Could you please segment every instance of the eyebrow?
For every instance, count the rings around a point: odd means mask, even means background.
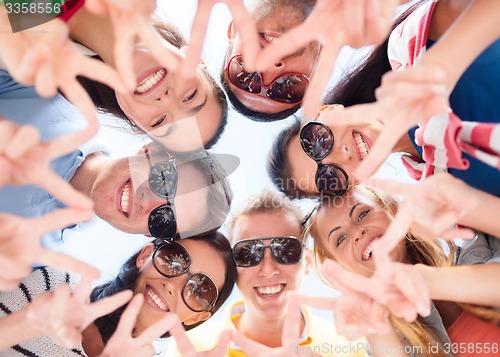
[[[207,92],[204,100],[201,104],[189,110],[188,112],[190,116],[193,116],[201,110],[206,104],[208,100],[208,92]],[[162,138],[166,136],[170,133],[170,127],[168,127],[166,131],[161,135],[158,135],[155,137]],[[174,124],[175,123],[170,123],[170,125]]]
[[[331,234],[340,229],[342,227],[338,226],[334,228],[328,233],[327,240],[327,242],[329,242]],[[362,203],[356,203],[351,209],[349,213],[349,218],[352,218],[352,215],[356,207],[360,205]]]

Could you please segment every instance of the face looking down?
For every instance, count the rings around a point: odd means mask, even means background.
[[[282,251],[281,257],[286,255],[290,260],[300,259],[296,264],[281,264],[272,256],[271,249],[264,249],[262,258],[257,265],[248,267],[238,267],[237,286],[245,302],[245,311],[262,319],[275,319],[285,316],[287,309],[287,303],[285,297],[285,292],[298,290],[304,273],[308,273],[310,268],[310,255],[305,252],[305,247],[298,255],[284,252],[288,248],[300,247],[302,242],[298,244],[288,244],[284,241],[261,240],[266,247],[275,244],[282,244],[283,249],[277,248],[277,251]],[[285,236],[300,237],[301,231],[300,223],[294,215],[289,213],[280,215],[273,212],[264,212],[240,215],[235,223],[233,233],[233,253],[239,242],[253,238],[264,238]],[[260,248],[255,246],[249,248],[250,252],[257,253]]]
[[[375,200],[374,194],[365,188],[357,185],[343,196],[324,202],[318,210],[314,230],[318,233],[315,237],[315,244],[320,247],[326,258],[335,260],[352,270],[366,276],[371,276],[375,267],[373,258],[376,253],[373,249],[372,243],[378,239],[384,234],[392,220],[393,216]],[[391,258],[396,261],[404,262],[406,246],[404,239],[391,253]]]
[[[170,247],[162,253],[161,249],[155,253],[155,248],[152,243],[143,248],[136,261],[140,273],[134,292],[143,294],[145,300],[142,308],[138,315],[134,333],[137,336],[145,329],[163,317],[166,311],[174,312],[185,325],[191,325],[207,319],[211,316],[211,312],[206,310],[212,307],[215,302],[210,301],[207,309],[202,311],[203,307],[207,305],[207,301],[217,297],[217,292],[222,290],[226,273],[226,268],[219,252],[202,240],[187,239],[172,243],[178,247]],[[177,276],[167,277],[161,273],[172,274]]]

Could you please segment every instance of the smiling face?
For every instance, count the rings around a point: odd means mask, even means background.
[[[334,259],[356,272],[370,277],[375,268],[373,258],[376,253],[373,249],[372,243],[378,239],[384,234],[392,220],[391,216],[388,211],[375,203],[373,193],[359,186],[347,192],[344,196],[336,198],[331,204],[322,206],[318,211],[316,225],[317,235],[315,244],[319,244],[327,254],[326,258]],[[404,239],[391,253],[392,260],[401,262],[405,260],[406,245]]]
[[[376,139],[384,126],[378,121],[374,120],[367,120],[365,124],[358,124],[351,126],[340,125],[335,122],[335,116],[326,116],[325,114],[331,111],[343,110],[343,106],[335,105],[333,106],[326,106],[321,108],[320,114],[316,120],[324,124],[329,127],[333,135],[334,139],[333,147],[329,154],[322,161],[323,164],[333,164],[345,170],[349,177],[353,178],[352,174],[361,161],[367,156],[373,143]],[[287,148],[286,156],[291,168],[292,177],[295,181],[297,188],[310,194],[318,194],[315,179],[317,168],[316,162],[305,153],[300,143],[300,131],[290,142]]]
[[[135,48],[134,57],[134,64],[137,86],[133,93],[122,93],[116,92],[116,98],[123,112],[137,125],[147,133],[153,132],[155,138],[165,136],[167,131],[166,125],[188,118],[195,118],[197,127],[202,143],[205,144],[213,138],[221,122],[222,107],[201,64],[197,67],[195,78],[187,80],[159,65],[148,50],[140,46]]]
[[[266,1],[256,1],[249,9],[254,19],[259,36],[261,47],[265,47],[276,38],[303,22],[310,10],[303,2],[297,1],[297,6],[278,2],[271,5]],[[286,74],[302,74],[310,78],[316,63],[319,52],[319,43],[312,43],[282,59],[272,67],[261,73],[263,85],[268,86],[279,77]],[[245,107],[254,111],[264,113],[278,113],[297,106],[297,103],[282,103],[247,91],[239,88],[227,80],[230,90]],[[224,68],[226,68],[230,59],[234,56],[242,53],[241,37],[236,32],[232,22],[227,32],[231,43],[225,61]]]
[[[306,263],[305,252],[299,264],[285,265],[277,263],[272,257],[269,249],[265,249],[265,256],[258,266],[238,269],[237,285],[245,303],[245,313],[266,320],[273,320],[283,317],[287,310],[287,303],[284,293],[288,291],[294,291],[298,290],[302,278],[306,270]],[[291,236],[300,237],[301,228],[296,216],[290,213],[280,216],[273,211],[268,212],[247,214],[240,215],[234,225],[233,236],[233,245],[241,240],[252,238],[265,238],[277,236]],[[264,241],[265,246],[269,245],[271,241]]]
[[[119,230],[130,233],[148,234],[148,218],[152,210],[167,203],[166,199],[159,196],[152,192],[148,183],[148,177],[150,169],[149,165],[168,159],[165,154],[155,153],[150,156],[151,162],[147,160],[144,154],[118,159],[104,159],[96,179],[92,187],[90,195],[95,204],[94,210],[98,216]],[[204,176],[198,167],[190,163],[177,165],[178,174],[176,194],[174,198],[174,207],[177,224],[177,230],[181,233],[192,230],[203,222],[207,214],[207,189]]]
[[[194,312],[187,307],[182,298],[182,290],[188,279],[188,274],[182,274],[176,277],[168,278],[160,274],[154,266],[151,259],[154,249],[153,245],[149,244],[142,251],[137,260],[137,265],[140,274],[134,292],[144,295],[144,304],[137,318],[134,332],[137,337],[143,330],[165,316],[166,311],[175,312],[182,323],[190,325],[207,319],[211,316],[211,312]],[[187,251],[191,258],[191,265],[188,269],[193,273],[204,273],[214,282],[218,290],[222,290],[226,273],[226,269],[222,258],[216,250],[203,240],[186,239],[179,242]]]

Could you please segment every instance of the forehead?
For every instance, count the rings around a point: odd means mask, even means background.
[[[358,189],[348,191],[343,195],[339,197],[326,197],[322,204],[322,205],[318,212],[318,222],[321,226],[323,221],[333,222],[337,222],[341,220],[348,219],[350,213],[355,206],[361,205],[375,208],[377,205],[372,194],[364,188],[356,188]]]
[[[225,281],[226,268],[222,256],[215,249],[202,239],[189,239],[187,240],[181,240],[180,243],[188,252],[191,258],[191,264],[190,271],[193,273],[203,273],[211,278],[217,286],[220,291]]]
[[[241,240],[252,238],[265,238],[277,236],[294,236],[300,239],[302,231],[299,219],[293,213],[279,213],[276,211],[267,211],[269,212],[245,214],[237,218],[233,229],[232,236],[233,244]]]

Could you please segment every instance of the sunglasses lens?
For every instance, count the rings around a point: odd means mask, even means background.
[[[314,122],[308,124],[301,130],[300,137],[300,141],[303,148],[306,154],[312,158],[317,160],[321,160],[329,154],[333,146],[334,140],[333,135],[329,128],[321,123]]]
[[[299,262],[301,258],[302,254],[302,242],[295,238],[285,237],[283,238],[276,238],[272,240],[271,246],[271,250],[273,255],[280,264],[295,264]]]
[[[174,277],[183,274],[187,270],[191,263],[189,254],[188,253],[183,246],[177,243],[164,243],[156,252],[153,259],[154,264],[158,271],[166,276],[170,277]]]
[[[243,241],[236,244],[233,249],[233,255],[235,263],[239,267],[248,267],[255,266],[259,264],[263,256],[264,250],[264,245],[258,240],[251,240],[247,241]]]
[[[260,93],[261,89],[261,78],[259,73],[255,72],[251,73],[246,71],[242,63],[238,57],[234,57],[231,62],[228,71],[230,82],[239,88],[252,93]]]
[[[174,213],[172,209],[169,205],[163,205],[157,208],[156,208],[150,213],[148,223],[149,232],[152,237],[163,239],[170,239],[175,237],[177,227],[175,218]]]
[[[152,191],[157,195],[164,198],[174,194],[176,186],[177,180],[177,172],[174,160],[160,162],[155,164],[151,167],[148,179],[149,185]]]
[[[343,194],[347,189],[348,185],[348,179],[347,175],[344,171],[337,167],[332,165],[323,165],[318,171],[316,177],[316,184],[319,192],[326,194],[335,196],[339,196]]]
[[[187,282],[182,292],[184,301],[192,311],[204,311],[211,307],[216,301],[218,295],[216,286],[210,278],[204,274],[199,273],[192,276]]]
[[[302,101],[305,92],[308,85],[308,81],[302,76],[296,75],[284,75],[273,82],[266,95],[270,98],[277,101],[284,103],[298,103]]]

